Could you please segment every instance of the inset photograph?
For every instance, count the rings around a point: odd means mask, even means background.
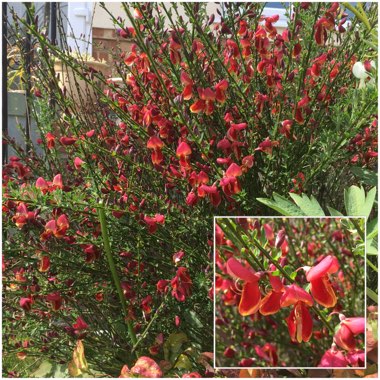
[[[215,364],[216,368],[312,368],[316,367],[333,368],[366,368],[365,343],[366,318],[365,297],[365,218],[348,218],[214,217],[214,282],[215,322],[214,326]]]

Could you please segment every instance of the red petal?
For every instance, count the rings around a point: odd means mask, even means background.
[[[312,334],[313,324],[312,318],[310,314],[309,309],[302,303],[301,302],[302,318],[302,338],[304,342],[308,342],[310,339]]]
[[[327,274],[328,273],[332,273],[336,272],[339,268],[339,264],[335,256],[328,255],[321,261],[317,265],[313,267],[308,271],[306,277],[308,282],[309,281],[310,282],[317,278],[321,277]]]
[[[237,177],[242,175],[242,171],[240,167],[240,166],[235,163],[232,163],[229,167],[226,172],[226,176],[229,177]]]
[[[292,341],[300,343],[303,341],[305,342],[309,341],[312,334],[312,328],[313,324],[311,316],[308,309],[304,304],[305,303],[299,302],[294,308],[288,318],[287,321],[289,333]]]
[[[244,285],[239,306],[239,313],[243,316],[250,315],[256,313],[259,308],[260,304],[261,296],[260,290],[257,282],[246,282]]]
[[[204,100],[198,99],[200,100],[198,100],[190,106],[190,111],[193,113],[199,113],[205,109],[206,104]]]
[[[214,91],[209,88],[205,88],[207,89],[204,89],[203,96],[203,100],[215,100],[216,95]]]
[[[187,85],[184,89],[182,93],[183,98],[184,100],[188,100],[191,99],[192,95],[192,85]]]
[[[295,304],[300,301],[303,302],[308,305],[311,306],[313,305],[313,300],[309,293],[308,293],[302,288],[294,284],[291,285],[286,287],[283,295],[281,299],[281,307],[286,307]]]
[[[337,300],[335,293],[327,276],[322,276],[324,277],[314,279],[311,283],[311,293],[315,300],[321,305],[327,308],[335,307]]]
[[[346,367],[348,363],[346,359],[341,351],[333,351],[332,349],[328,349],[322,357],[318,367],[331,367],[329,368],[336,367]]]
[[[156,362],[152,359],[148,357],[144,356],[142,356],[137,360],[135,364],[131,369],[131,373],[140,377],[151,378],[161,378],[162,376],[162,371]]]
[[[54,177],[53,182],[53,186],[54,184],[57,188],[61,189],[63,188],[62,175],[60,174],[58,174]]]
[[[255,275],[255,273],[251,270],[243,266],[239,261],[232,257],[227,261],[226,266],[226,267],[228,274],[232,277],[237,278],[243,280],[247,282],[257,282],[259,279],[259,277]]]
[[[355,336],[359,334],[364,333],[366,325],[365,318],[359,317],[356,317],[352,318],[347,318],[342,321],[342,324],[345,324],[351,331]]]
[[[153,136],[151,137],[150,137],[147,143],[147,148],[150,149],[159,149],[163,147],[163,143],[160,138],[156,137],[157,136]]]
[[[276,313],[280,310],[280,301],[283,293],[279,292],[272,291],[266,295],[262,300],[260,304],[260,313],[263,315],[270,315]]]
[[[269,274],[269,280],[273,289],[277,292],[282,292],[284,288],[284,286],[280,278],[281,277],[275,276],[271,276],[273,275]]]
[[[186,85],[184,86],[192,85],[193,83],[193,82],[189,76],[185,71],[182,71],[181,74],[180,79],[182,84]]]
[[[189,156],[192,152],[190,146],[185,142],[181,142],[178,147],[176,151],[176,155],[179,157],[184,157]]]
[[[356,345],[355,339],[353,334],[349,328],[344,324],[342,323],[337,333],[335,334],[334,339],[335,343],[342,348],[348,351],[355,349]]]

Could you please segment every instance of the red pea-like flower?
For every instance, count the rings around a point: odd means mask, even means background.
[[[328,350],[327,350],[322,357],[320,362],[317,367],[345,367],[349,364],[348,363],[344,355],[341,351],[332,348]]]
[[[164,145],[162,141],[159,137],[155,136],[151,136],[147,143],[147,148],[151,150],[152,150],[151,158],[154,165],[158,165],[163,161],[164,157],[162,153],[162,149]]]
[[[157,229],[157,224],[159,224],[163,225],[165,222],[165,216],[161,214],[156,214],[154,215],[156,216],[152,217],[145,215],[144,218],[145,223],[148,225],[148,229],[151,234],[155,233]]]
[[[287,319],[288,330],[292,341],[300,343],[303,341],[307,342],[311,339],[313,323],[311,316],[307,306],[312,306],[313,302],[312,298],[305,290],[294,284],[286,287],[280,302],[281,307],[287,307],[285,306],[295,305],[291,313]]]
[[[239,279],[244,281],[241,297],[239,305],[239,313],[243,316],[251,315],[257,312],[260,306],[261,296],[260,290],[258,282],[260,277],[252,270],[245,267],[237,260],[234,258],[230,258],[226,264],[226,268],[228,273],[231,277]]]
[[[20,304],[21,308],[22,308],[26,311],[30,311],[32,306],[32,299],[30,298],[21,298],[20,300]]]
[[[46,255],[42,256],[40,260],[39,271],[42,272],[47,272],[50,268],[50,260],[49,256],[44,256]]]
[[[334,291],[331,285],[328,275],[337,272],[339,268],[339,263],[336,257],[328,255],[317,265],[307,270],[306,277],[307,281],[309,281],[311,285],[311,293],[314,298],[319,304],[328,308],[336,306],[337,299]]]
[[[191,155],[192,151],[189,145],[185,142],[181,142],[178,147],[176,151],[177,158],[178,156],[179,158],[181,167],[186,168],[186,169],[190,168],[189,156]]]
[[[186,297],[190,296],[191,295],[191,291],[192,281],[186,268],[182,267],[179,267],[176,273],[176,275],[171,281],[172,290],[172,294],[178,301],[183,302],[185,301]]]
[[[342,348],[348,351],[354,350],[356,347],[356,342],[355,337],[360,334],[364,333],[365,329],[365,318],[361,317],[354,317],[352,318],[346,318],[341,321],[340,326],[338,330],[334,336],[334,340],[337,345]]]
[[[62,305],[62,299],[61,295],[57,292],[58,293],[51,293],[46,296],[46,299],[50,304],[53,310],[56,311],[60,309]]]

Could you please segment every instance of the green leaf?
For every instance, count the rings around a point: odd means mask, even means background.
[[[311,216],[325,216],[325,214],[323,210],[316,199],[312,194],[310,198],[305,194],[302,194],[302,196],[293,193],[289,193],[289,194],[294,201],[304,213],[304,215]]]
[[[375,200],[376,194],[376,187],[372,188],[368,193],[366,197],[366,195],[363,187],[352,186],[349,188],[344,190],[344,199],[346,211],[348,216],[363,216],[368,217],[372,209]]]
[[[378,234],[378,219],[377,217],[367,224],[367,239],[375,238]]]
[[[367,255],[377,255],[378,253],[378,251],[376,241],[371,238],[366,240],[366,251]]]
[[[374,302],[378,303],[378,296],[374,291],[367,287],[366,289],[367,293],[367,296],[373,300]]]
[[[273,196],[274,200],[272,200],[268,198],[257,198],[257,202],[258,201],[275,210],[281,214],[281,215],[288,216],[302,216],[304,215],[300,208],[293,204],[292,202],[276,193],[273,193]]]
[[[198,317],[197,313],[193,310],[191,310],[191,311],[185,314],[185,320],[193,327],[195,327],[201,330],[204,327],[201,321]]]
[[[53,368],[53,364],[47,360],[44,360],[35,371],[28,376],[38,378],[47,377],[51,377],[51,375]]]
[[[365,184],[371,186],[377,186],[378,180],[378,176],[377,172],[369,170],[364,168],[358,167],[353,167],[349,170],[356,176]]]
[[[164,344],[164,354],[165,360],[167,360],[174,364],[178,357],[183,351],[182,347],[184,343],[188,341],[187,335],[182,332],[178,332],[180,333],[174,333],[170,334],[168,338]]]
[[[345,216],[342,213],[333,208],[329,206],[327,206],[328,209],[331,216]]]

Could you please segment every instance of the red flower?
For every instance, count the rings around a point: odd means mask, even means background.
[[[84,330],[88,328],[88,324],[84,321],[82,317],[78,316],[76,322],[72,327],[76,330]]]
[[[146,215],[145,214],[144,219],[145,223],[149,226],[149,233],[154,233],[157,229],[157,224],[159,224],[163,225],[165,222],[165,216],[161,214],[155,214],[155,216],[154,217],[150,217]]]
[[[137,360],[135,364],[131,369],[126,365],[124,365],[121,371],[119,378],[141,377],[142,378],[161,378],[163,374],[162,371],[156,362],[152,359],[146,356],[142,356]]]
[[[202,378],[202,376],[197,372],[193,372],[186,374],[182,375],[182,378]]]
[[[20,300],[20,304],[21,308],[22,308],[26,311],[30,311],[31,309],[32,303],[32,299],[30,298],[21,298]]]
[[[178,264],[180,260],[184,257],[185,253],[185,252],[181,250],[177,252],[173,255],[173,260],[176,266]]]
[[[353,350],[355,351],[348,352],[346,356],[346,358],[349,363],[352,367],[364,367],[365,365],[365,354],[364,350]]]
[[[227,80],[225,79],[223,79],[215,85],[216,96],[216,100],[220,103],[222,104],[226,101],[226,97],[225,92],[227,89],[229,85]]]
[[[153,296],[149,295],[148,296],[144,298],[141,302],[141,306],[145,314],[150,314],[152,310],[151,305],[152,301],[152,297]]]
[[[77,140],[77,138],[73,137],[61,137],[60,140],[59,140],[62,145],[67,146],[75,144],[75,143]]]
[[[258,148],[255,149],[255,151],[261,151],[270,155],[272,155],[272,151],[273,147],[277,147],[279,144],[279,142],[277,141],[271,141],[268,136],[264,141],[259,144]]]
[[[247,123],[241,123],[237,124],[231,123],[231,125],[227,132],[227,137],[232,141],[236,141],[238,138],[239,132],[247,128]]]
[[[181,168],[182,167],[186,169],[190,168],[189,156],[190,156],[192,152],[190,146],[185,142],[181,142],[178,147],[176,151],[176,154],[178,158],[179,156]]]
[[[53,149],[55,146],[55,137],[52,133],[48,132],[45,137],[46,139],[48,149]]]
[[[85,162],[81,159],[79,157],[75,157],[74,162],[74,166],[78,171],[81,167]]]
[[[348,363],[344,355],[341,351],[332,348],[328,350],[327,350],[322,357],[320,362],[317,367],[347,367]]]
[[[36,180],[36,188],[40,189],[43,194],[44,194],[49,190],[49,186],[47,181],[44,178],[40,177]]]
[[[69,223],[66,214],[61,214],[56,221],[54,219],[47,222],[45,226],[45,230],[41,235],[41,240],[44,241],[48,239],[49,237],[53,235],[57,238],[62,238],[66,233],[69,227]]]
[[[42,272],[47,272],[50,268],[50,260],[49,256],[42,256],[40,260],[39,271]]]
[[[298,302],[295,306],[287,320],[288,328],[290,336],[292,341],[295,342],[301,343],[302,341],[307,342],[310,340],[312,333],[312,328],[313,324],[311,316],[308,309],[303,302]]]
[[[328,308],[336,306],[337,299],[328,276],[329,274],[334,273],[339,270],[339,263],[335,256],[328,255],[318,264],[307,271],[306,276],[307,281],[309,281],[311,285],[311,293],[316,301],[323,306]]]
[[[216,98],[216,92],[210,88],[202,89],[204,88],[198,88],[198,94],[200,99],[199,99],[194,103],[190,106],[190,111],[193,113],[199,113],[203,112],[207,115],[209,115],[213,113],[214,109],[214,102]]]
[[[365,318],[359,317],[355,317],[351,318],[346,318],[341,321],[339,329],[334,336],[334,342],[339,346],[344,349],[348,351],[354,350],[356,347],[355,335],[356,336],[365,332]]]
[[[164,144],[163,143],[157,136],[151,136],[147,143],[147,148],[153,150],[153,151],[151,155],[152,162],[154,165],[158,165],[162,162],[164,158],[161,150]]]
[[[62,299],[61,295],[57,292],[55,293],[48,294],[46,297],[46,300],[50,303],[53,310],[56,311],[60,309],[62,304]]]
[[[166,293],[168,289],[168,286],[169,282],[170,281],[161,279],[161,280],[158,281],[156,286],[157,290],[157,292],[162,293]]]
[[[191,99],[192,95],[192,92],[193,82],[189,76],[185,71],[182,71],[181,74],[180,79],[182,84],[185,85],[182,95],[184,100],[188,100]]]
[[[295,305],[291,313],[287,319],[288,330],[292,341],[300,343],[303,341],[307,342],[311,339],[313,323],[311,316],[307,306],[313,306],[313,301],[310,295],[305,290],[294,284],[286,287],[280,302],[282,308],[288,306]]]
[[[243,286],[241,297],[239,305],[239,313],[243,316],[251,315],[257,312],[260,306],[261,296],[258,282],[260,277],[252,270],[245,267],[238,261],[232,257],[227,261],[226,265],[226,269],[228,273],[231,277],[239,279],[244,281]]]
[[[291,136],[291,128],[293,124],[293,121],[291,120],[284,120],[281,124],[280,133],[284,135],[289,139]]]
[[[236,194],[240,192],[241,188],[239,183],[236,177],[241,176],[243,173],[241,167],[236,164],[237,163],[232,163],[227,170],[224,177],[220,180],[220,184],[222,188],[224,193],[229,197],[234,194]]]
[[[188,273],[187,269],[183,267],[179,267],[176,273],[176,275],[171,281],[172,290],[172,294],[177,300],[181,302],[185,301],[186,297],[190,296],[191,294],[191,290],[192,282]]]
[[[211,203],[216,207],[221,203],[221,197],[219,192],[216,186],[215,185],[211,186],[206,185],[202,185],[198,187],[198,196],[202,198],[208,195]]]
[[[26,203],[20,202],[16,209],[16,213],[13,217],[12,219],[13,221],[20,230],[24,225],[28,223],[32,216],[34,217],[34,213],[30,213],[27,208],[25,204]]]

